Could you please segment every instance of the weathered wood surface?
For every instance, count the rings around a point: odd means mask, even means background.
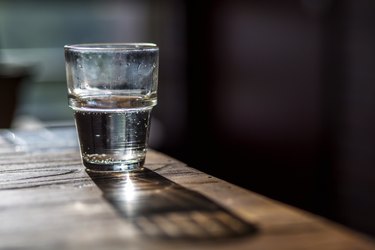
[[[36,132],[10,131],[0,131],[0,249],[196,249],[289,249],[327,249],[332,250],[375,249],[374,240],[319,217],[267,198],[201,172],[161,153],[150,150],[147,157],[145,171],[141,173],[109,175],[87,174],[81,163],[74,133],[69,129],[57,129]]]

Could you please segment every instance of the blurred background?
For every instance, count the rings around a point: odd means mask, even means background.
[[[74,1],[50,0],[0,0],[0,128],[30,128],[60,124],[73,125],[73,117],[67,103],[63,46],[67,44],[94,42],[155,42],[160,48],[159,102],[154,111],[149,145],[207,173],[272,198],[320,215],[369,235],[375,236],[375,79],[375,0],[304,0],[192,1],[78,0]]]

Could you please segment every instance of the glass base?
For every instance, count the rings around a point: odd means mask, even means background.
[[[144,159],[143,161],[132,163],[123,163],[103,164],[96,164],[84,161],[83,160],[83,164],[86,168],[86,171],[95,172],[128,172],[142,169],[144,164]]]

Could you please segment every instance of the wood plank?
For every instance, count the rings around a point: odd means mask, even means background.
[[[331,249],[375,249],[374,240],[361,234],[317,216],[281,203],[208,175],[162,153],[149,149],[145,166],[149,172],[139,174],[106,176],[88,175],[81,163],[78,148],[72,144],[61,144],[44,152],[42,145],[34,149],[28,147],[17,148],[15,141],[2,138],[0,145],[0,249],[171,249]]]

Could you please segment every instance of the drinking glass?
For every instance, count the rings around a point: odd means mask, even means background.
[[[157,101],[158,69],[159,47],[154,43],[97,43],[95,44],[77,44],[64,46],[69,107],[73,108],[82,161],[87,170],[94,171],[127,171],[142,168],[144,164],[148,145],[148,140],[150,128],[151,112]]]

